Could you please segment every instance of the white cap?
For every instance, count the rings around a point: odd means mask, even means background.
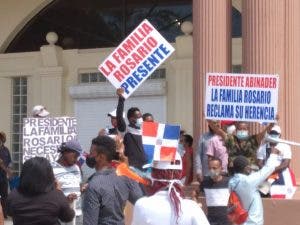
[[[108,113],[107,116],[114,117],[118,116],[116,114],[116,112],[117,111],[115,108],[114,110]],[[125,118],[125,114],[123,111],[123,118]]]
[[[46,109],[44,106],[40,105],[37,105],[33,107],[32,112],[32,116],[35,117],[45,117],[49,115],[50,114]]]
[[[175,161],[164,161],[153,159],[152,163],[144,165],[143,168],[154,168],[164,170],[170,169],[177,170],[182,170],[182,161],[181,157],[177,151],[176,152],[175,157]]]
[[[279,134],[281,134],[281,130],[280,126],[276,125],[274,125],[271,129],[271,131],[274,131],[278,133]]]

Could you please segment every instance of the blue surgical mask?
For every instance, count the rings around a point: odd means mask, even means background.
[[[139,118],[136,120],[136,124],[135,125],[140,128],[143,122],[143,119],[141,118]]]
[[[237,130],[236,135],[239,140],[246,140],[249,136],[249,132],[246,130]]]
[[[280,137],[280,135],[274,134],[270,134],[270,137],[276,139]]]

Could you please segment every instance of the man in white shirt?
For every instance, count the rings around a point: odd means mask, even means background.
[[[61,153],[60,157],[57,162],[52,162],[53,171],[58,185],[71,204],[72,208],[74,208],[76,215],[72,222],[65,224],[72,225],[76,225],[76,219],[79,220],[79,218],[82,214],[81,207],[81,201],[80,197],[81,195],[80,188],[80,184],[82,180],[81,176],[81,172],[77,164],[76,166],[78,157],[79,157],[82,151],[80,144],[77,141],[73,140],[65,143],[62,143],[58,151]]]
[[[270,194],[272,198],[282,198],[291,199],[294,194],[296,189],[296,185],[294,181],[294,175],[289,167],[292,156],[292,154],[290,146],[284,143],[276,143],[268,142],[262,145],[261,145],[257,152],[258,165],[261,168],[269,157],[271,147],[274,146],[279,152],[276,158],[276,167],[274,173],[268,178],[267,183],[264,183],[263,187],[266,187],[266,185],[270,185]],[[274,125],[269,134],[274,139],[281,137],[281,130],[278,125]],[[264,188],[260,189],[264,191]]]
[[[180,183],[182,164],[180,156],[177,152],[173,162],[169,161],[159,161],[155,158],[150,166],[152,170],[151,176],[153,181],[150,192],[151,196],[140,198],[135,204],[134,208],[132,225],[171,225],[175,224],[180,225],[210,225],[205,215],[198,204],[194,201],[182,198],[182,191]]]

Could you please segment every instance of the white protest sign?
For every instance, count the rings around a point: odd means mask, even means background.
[[[278,101],[279,77],[278,75],[261,74],[241,74],[219,73],[207,73],[206,78],[206,88],[205,115],[206,119],[223,120],[245,121],[254,122],[274,122],[276,117]]]
[[[110,81],[115,88],[124,88],[125,92],[123,95],[126,99],[146,80],[175,50],[163,37],[147,20],[144,20],[111,54],[110,54],[98,68],[101,73]]]
[[[45,157],[51,162],[58,160],[59,154],[57,151],[61,143],[69,141],[77,138],[77,122],[76,118],[72,117],[47,117],[45,118],[24,118],[23,123],[23,163],[27,160],[36,156]]]

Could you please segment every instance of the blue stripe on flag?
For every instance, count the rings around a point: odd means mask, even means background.
[[[148,145],[144,144],[143,147],[147,158],[147,162],[149,163],[152,162],[154,154],[154,151],[155,145]]]
[[[165,139],[169,139],[178,140],[180,135],[180,126],[174,125],[165,125],[165,127],[163,137]]]

